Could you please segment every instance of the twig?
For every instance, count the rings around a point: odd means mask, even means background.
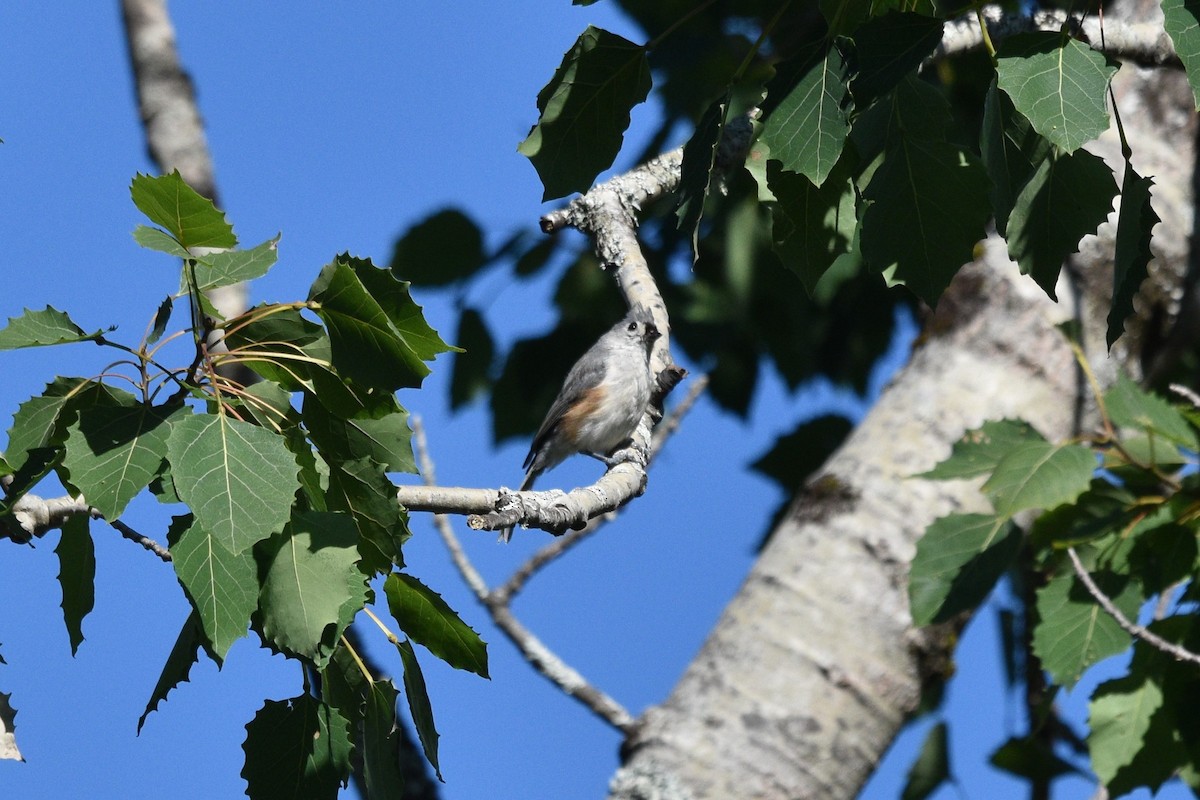
[[[168,549],[160,545],[157,541],[138,532],[120,520],[109,521],[110,526],[120,532],[123,537],[140,545],[157,556],[164,562],[172,562],[172,556]],[[94,507],[90,512],[95,519],[105,519]]]
[[[1146,628],[1129,620],[1099,588],[1081,562],[1074,548],[1069,546],[1067,552],[1077,576],[1100,606],[1114,619],[1121,628],[1131,635],[1142,640],[1151,646],[1173,656],[1178,660],[1188,661],[1200,665],[1200,655],[1166,640],[1150,631]]]
[[[554,540],[534,553],[528,560],[517,569],[507,581],[493,592],[507,602],[518,593],[535,573],[547,564],[559,558],[619,515],[619,509],[592,519],[583,529],[571,532]],[[669,438],[677,431],[682,420],[690,411],[709,383],[708,374],[702,374],[693,380],[685,396],[655,430],[647,466],[647,470],[661,452]]]
[[[1168,388],[1173,392],[1192,404],[1193,408],[1200,409],[1200,395],[1189,387],[1176,383],[1171,383]]]
[[[597,715],[627,735],[633,731],[635,720],[623,706],[587,681],[582,675],[568,665],[516,619],[508,605],[508,598],[490,590],[485,581],[467,556],[454,532],[450,518],[441,514],[434,514],[435,527],[446,546],[457,569],[496,625],[513,643],[535,670]],[[414,448],[422,476],[428,485],[436,481],[435,467],[430,456],[424,427],[419,417],[413,415],[412,420]]]

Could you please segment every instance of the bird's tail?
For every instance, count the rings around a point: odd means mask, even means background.
[[[522,483],[517,491],[526,491],[531,489],[535,480],[540,472],[532,470],[530,470],[526,475]],[[515,526],[509,526],[500,530],[499,540],[506,543],[510,541]]]

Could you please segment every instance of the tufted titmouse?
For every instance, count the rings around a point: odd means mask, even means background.
[[[649,352],[654,342],[661,334],[648,315],[632,311],[600,338],[571,368],[558,395],[537,432],[523,465],[528,471],[519,491],[529,490],[540,473],[555,467],[573,453],[585,453],[601,459],[629,440],[643,415],[651,396],[652,382],[649,370]],[[509,541],[513,530],[510,526],[501,531],[502,541]]]

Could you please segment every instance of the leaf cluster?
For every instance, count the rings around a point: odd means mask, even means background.
[[[1154,791],[1175,775],[1200,792],[1200,745],[1189,711],[1200,685],[1200,666],[1163,651],[1162,641],[1197,652],[1200,636],[1196,613],[1196,575],[1200,573],[1200,484],[1196,476],[1199,416],[1193,408],[1175,407],[1123,377],[1100,399],[1105,429],[1085,442],[1055,444],[1046,440],[1026,423],[1011,419],[991,421],[966,434],[947,459],[920,477],[932,479],[983,479],[982,490],[994,509],[988,514],[954,513],[933,521],[918,544],[908,588],[914,623],[921,625],[947,621],[980,605],[1002,577],[1017,570],[1022,552],[1045,578],[1034,595],[1033,626],[1029,632],[1032,654],[1056,686],[1071,688],[1093,664],[1133,649],[1133,656],[1122,676],[1100,684],[1092,694],[1086,749],[1097,777],[1115,798],[1143,786]],[[993,761],[1024,776],[1035,760],[1050,754],[1026,750],[1015,739]],[[1132,637],[1130,628],[1153,607],[1148,636]],[[1054,756],[1056,767],[1035,770],[1048,777],[1075,768]],[[1029,530],[1023,530],[1014,516],[1037,511]],[[1102,605],[1101,594],[1124,620]]]
[[[371,580],[380,577],[398,634],[368,611],[398,650],[404,693],[429,762],[437,769],[437,734],[413,642],[451,665],[487,677],[486,645],[437,594],[403,570],[403,546],[410,533],[388,472],[415,472],[407,415],[393,392],[420,385],[436,355],[452,350],[425,321],[404,280],[365,259],[340,254],[322,269],[303,301],[262,305],[223,320],[202,293],[262,275],[276,262],[279,237],[243,250],[223,214],[175,174],[158,177],[138,175],[131,185],[132,200],[151,222],[134,230],[137,243],[178,259],[178,291],[165,298],[139,343],[119,343],[110,331],[87,333],[60,310],[27,311],[0,329],[0,350],[90,341],[119,356],[92,377],[58,377],[20,406],[13,419],[2,464],[9,481],[0,506],[0,523],[13,539],[24,533],[13,514],[16,503],[51,473],[101,519],[118,522],[132,501],[147,491],[161,503],[178,510],[166,534],[171,564],[192,608],[137,727],[187,675],[202,653],[223,666],[232,645],[252,631],[265,647],[289,657],[318,680],[300,697],[268,702],[247,727],[245,776],[250,797],[275,797],[285,785],[304,797],[333,797],[349,775],[352,750],[358,750],[372,796],[398,796],[395,738],[397,686],[370,673],[343,633],[374,597]],[[58,548],[64,613],[73,651],[83,639],[82,621],[92,606],[95,565],[87,514],[66,519]],[[178,300],[186,304],[188,318],[178,331],[166,335]],[[169,341],[183,340],[186,363],[168,366]],[[260,380],[239,384],[232,366],[248,367]]]

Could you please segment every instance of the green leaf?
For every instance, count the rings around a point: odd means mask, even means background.
[[[420,308],[409,297],[407,284],[396,280],[387,270],[377,268],[368,261],[342,255],[323,269],[310,290],[309,300],[327,327],[332,346],[333,363],[338,372],[364,386],[387,392],[406,387],[417,387],[430,370],[423,362],[450,349],[424,321]]]
[[[365,576],[357,567],[360,556],[356,546],[356,533],[348,515],[324,512],[302,512],[297,514],[287,528],[264,546],[265,575],[259,599],[264,636],[283,652],[305,658],[320,668],[327,662],[341,634],[365,603],[368,593]]]
[[[374,459],[390,471],[417,473],[411,445],[411,432],[408,422],[408,414],[391,395],[380,398],[376,406],[348,419],[334,416],[310,394],[306,393],[303,406],[303,419],[312,440],[324,460],[329,463],[366,458]]]
[[[247,759],[240,775],[247,781],[247,795],[254,800],[283,797],[294,798],[336,798],[339,787],[344,786],[351,767],[350,756],[352,747],[349,722],[335,709],[306,693],[285,701],[267,701],[246,728],[247,734],[243,747]]]
[[[1051,509],[1063,503],[1071,502],[1087,489],[1096,468],[1095,456],[1086,446],[1032,441],[1014,446],[998,463],[992,475],[981,487],[1001,517],[1009,517],[1021,510],[1034,508]]]
[[[443,209],[415,224],[396,242],[389,268],[397,278],[414,282],[423,286],[446,286],[473,275],[487,263],[482,232],[477,224],[459,209]]]
[[[191,514],[184,517],[176,517],[169,540],[174,570],[200,620],[211,654],[218,665],[222,664],[232,644],[246,634],[250,618],[257,606],[259,589],[256,563],[250,550],[237,554],[230,552],[222,542],[198,525],[192,523]]]
[[[803,174],[815,186],[821,186],[841,156],[850,127],[848,116],[850,102],[843,76],[845,67],[837,47],[830,47],[823,57],[813,65],[767,118],[761,136],[770,147],[772,159],[777,159],[787,172]]]
[[[1039,622],[1033,631],[1033,651],[1056,682],[1068,688],[1074,685],[1088,667],[1104,658],[1121,652],[1129,647],[1131,638],[1096,602],[1072,571],[1055,576],[1037,592],[1037,607]],[[1097,573],[1092,576],[1098,586],[1128,618],[1135,617],[1139,600],[1135,582],[1107,573]]]
[[[406,639],[396,643],[403,665],[403,682],[411,716],[425,755],[439,780],[443,780],[438,762],[438,734],[435,726],[430,702],[424,679],[411,642]]]
[[[517,149],[533,163],[545,187],[543,201],[587,190],[598,173],[610,166],[620,149],[631,109],[645,100],[652,84],[647,56],[644,48],[607,31],[589,25],[565,55],[554,76],[538,95],[539,120]]]
[[[85,514],[72,514],[63,525],[59,543],[55,551],[59,561],[59,581],[62,593],[62,607],[73,656],[77,653],[79,645],[84,639],[81,626],[84,618],[94,607],[94,589],[95,567],[94,545],[89,528],[89,517]]]
[[[1142,389],[1126,375],[1119,374],[1115,383],[1105,395],[1105,406],[1114,424],[1120,427],[1139,429],[1193,450],[1200,447],[1195,429],[1188,424],[1180,412],[1160,397]]]
[[[215,208],[212,201],[200,195],[185,182],[177,170],[170,174],[156,177],[138,173],[133,180],[130,191],[134,203],[151,221],[165,229],[180,245],[189,250],[197,247],[226,249],[236,247],[238,242],[230,224],[226,221],[224,213]]]
[[[168,295],[160,305],[156,313],[151,330],[146,339],[146,344],[151,345],[158,341],[164,333],[172,313],[173,307],[173,298]]]
[[[475,631],[463,622],[456,612],[447,605],[441,596],[427,587],[415,577],[402,573],[392,573],[385,582],[384,589],[390,610],[400,628],[413,640],[425,646],[435,655],[454,667],[488,678],[486,645]]]
[[[997,50],[997,83],[1012,99],[1017,110],[1028,119],[1038,133],[1069,153],[1101,134],[1110,125],[1105,105],[1108,86],[1118,66],[1102,53],[1086,44],[1056,32],[1036,31],[1006,37]]]
[[[31,398],[20,404],[8,433],[6,459],[15,473],[25,465],[32,451],[49,448],[62,442],[66,436],[66,425],[73,415],[69,407],[71,399],[83,393],[88,387],[97,385],[87,379],[59,377],[47,385],[42,394]]]
[[[103,336],[103,331],[97,331],[90,334],[86,333],[63,312],[48,306],[40,311],[25,309],[19,317],[9,318],[7,325],[0,329],[0,351],[96,340]]]
[[[402,545],[411,535],[407,525],[407,516],[397,502],[395,486],[388,480],[381,465],[370,459],[357,459],[331,465],[326,500],[328,510],[346,512],[357,533],[357,546],[362,559],[360,567],[367,574],[381,574],[389,572],[393,565],[403,567]]]
[[[197,414],[172,423],[167,448],[174,486],[180,497],[195,513],[198,524],[220,540],[230,553],[239,553],[283,528],[288,519],[294,496],[299,487],[297,463],[281,437],[260,427],[219,414]]]
[[[1030,536],[1031,544],[1036,548],[1074,546],[1124,529],[1142,511],[1136,507],[1137,499],[1127,488],[1118,486],[1103,478],[1093,478],[1088,490],[1081,494],[1073,503],[1065,504],[1041,514],[1034,521]]]
[[[772,236],[774,248],[784,265],[798,275],[810,296],[815,296],[819,282],[838,258],[849,252],[853,245],[856,226],[856,193],[847,168],[839,165],[820,188],[804,175],[783,171],[778,162],[771,160],[766,165],[767,183],[777,202],[772,205]]]
[[[496,357],[493,339],[480,312],[472,308],[464,308],[461,312],[455,340],[463,350],[454,356],[450,388],[450,410],[457,410],[487,391],[492,386],[492,375]]]
[[[203,637],[202,625],[194,609],[184,624],[170,653],[145,709],[137,721],[137,733],[139,734],[147,718],[178,684],[188,680],[191,666],[198,662],[198,650],[201,645]]]
[[[699,257],[699,228],[705,204],[714,182],[714,172],[719,142],[726,125],[732,94],[730,89],[723,97],[711,103],[702,115],[691,138],[684,146],[676,212],[679,230],[690,238],[695,261]]]
[[[1015,445],[1026,442],[1045,442],[1044,438],[1025,421],[1011,419],[987,421],[979,428],[966,432],[960,440],[953,445],[951,455],[932,469],[913,477],[939,480],[968,478],[992,472],[1000,461]]]
[[[1089,725],[1088,747],[1093,769],[1103,784],[1108,785],[1122,768],[1130,764],[1145,744],[1145,737],[1150,727],[1151,717],[1163,704],[1163,691],[1156,681],[1144,673],[1130,675],[1103,683],[1096,689],[1089,704]]]
[[[84,495],[88,502],[110,520],[119,519],[128,503],[156,477],[167,454],[167,444],[172,425],[191,413],[184,407],[169,408],[148,406],[138,403],[131,406],[118,407],[96,406],[81,410],[77,420],[69,426],[63,465],[69,474],[70,483]]]
[[[1110,348],[1123,331],[1125,320],[1134,314],[1133,299],[1148,274],[1148,265],[1153,256],[1150,245],[1152,229],[1160,220],[1151,205],[1152,178],[1139,176],[1127,161],[1120,192],[1122,198],[1119,210],[1115,246],[1112,302],[1108,317],[1107,343]]]
[[[369,798],[403,798],[404,780],[399,768],[400,750],[397,731],[398,723],[396,708],[398,689],[389,681],[376,681],[371,684],[365,705],[362,733],[363,776]]]
[[[152,250],[165,253],[183,259],[192,258],[192,254],[182,246],[169,234],[159,229],[144,225],[136,225],[132,236],[141,247]]]
[[[978,158],[954,145],[941,141],[902,138],[887,151],[883,163],[871,178],[864,195],[868,205],[862,218],[861,247],[868,264],[880,272],[895,264],[895,278],[932,306],[960,268],[973,259],[974,245],[984,237],[986,224],[991,213],[987,198],[989,180]]]
[[[983,123],[981,133],[981,159],[992,183],[989,194],[996,219],[997,231],[1003,236],[1007,234],[1008,220],[1019,192],[1032,176],[1035,170],[1052,152],[1051,144],[1033,129],[1028,120],[1015,109],[1010,98],[999,90],[994,78],[985,97]]]
[[[986,598],[999,579],[1014,561],[1021,545],[1020,531],[1010,521],[997,516],[974,514],[952,514],[933,521],[919,541],[911,568],[909,583],[910,606],[914,624],[919,626],[946,621],[960,612],[974,608]]]
[[[1080,772],[1073,765],[1056,755],[1040,737],[1028,736],[1023,738],[1011,738],[993,753],[990,759],[990,763],[1000,769],[1029,780],[1041,783],[1048,783],[1057,777],[1066,774]]]
[[[278,259],[278,243],[282,235],[278,235],[248,250],[231,250],[203,255],[196,258],[194,267],[196,280],[201,292],[254,279],[266,274]],[[189,289],[186,279],[181,284],[180,293],[186,293]]]
[[[1055,287],[1063,261],[1069,255],[1078,251],[1080,239],[1094,232],[1110,213],[1117,188],[1111,172],[1101,158],[1089,152],[1081,151],[1047,159],[1041,164],[1017,197],[1008,222],[1008,250],[1020,266],[1022,273],[1031,275],[1051,298],[1056,299]]]
[[[830,36],[843,36],[849,34],[870,17],[875,4],[872,0],[819,0],[818,4],[821,12],[827,22]]]
[[[1192,91],[1196,108],[1200,111],[1200,21],[1200,4],[1195,0],[1162,0],[1161,5],[1164,16],[1164,26],[1174,45],[1175,51],[1183,65]]]
[[[851,69],[856,73],[851,82],[851,88],[860,107],[865,107],[870,100],[883,95],[916,69],[941,41],[944,21],[915,13],[890,11],[884,15],[866,22],[853,33],[853,56],[850,60]]]
[[[919,753],[908,774],[906,783],[901,796],[901,800],[924,800],[934,793],[950,776],[947,726],[945,722],[938,722],[929,731]]]

